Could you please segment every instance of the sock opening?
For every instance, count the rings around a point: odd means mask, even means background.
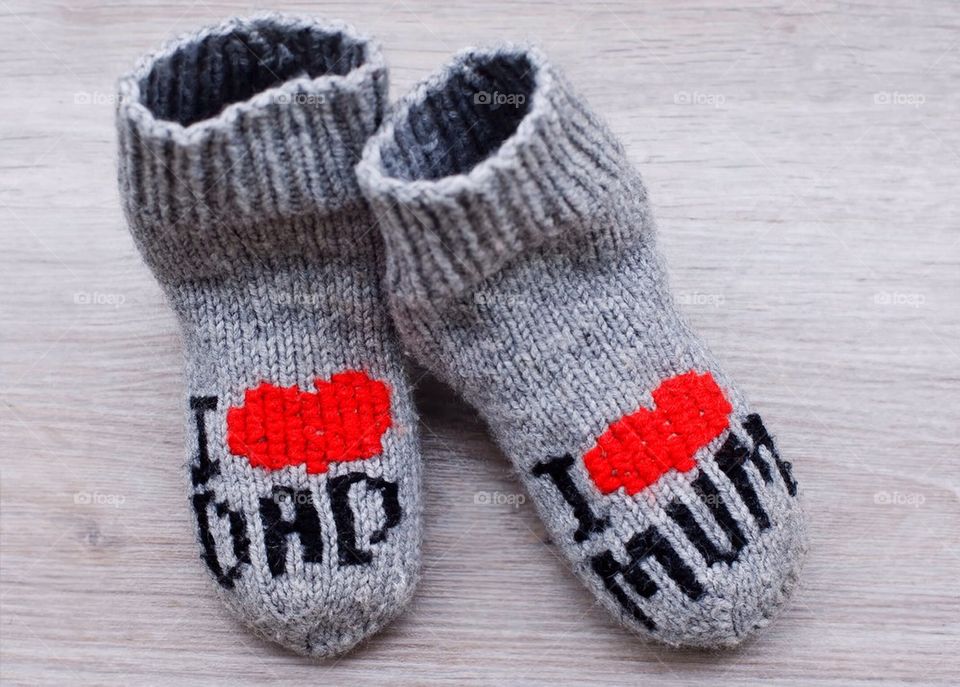
[[[233,27],[229,32],[208,35],[179,47],[171,53],[158,59],[140,82],[141,102],[159,119],[170,120],[186,126],[218,115],[230,104],[246,100],[260,92],[292,79],[304,77],[315,78],[327,75],[342,76],[363,65],[367,57],[366,43],[339,31],[300,25],[295,26],[267,22]]]
[[[536,68],[527,55],[513,52],[484,53],[465,57],[442,83],[430,88],[423,98],[411,104],[405,116],[397,120],[392,140],[387,141],[381,150],[381,159],[387,175],[410,181],[419,179],[430,180],[468,172],[484,159],[496,152],[515,131],[529,110],[536,84]]]

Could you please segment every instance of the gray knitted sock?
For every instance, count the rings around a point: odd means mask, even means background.
[[[382,119],[387,87],[386,68],[378,48],[347,27],[265,15],[229,22],[175,42],[143,61],[119,86],[120,187],[127,218],[139,250],[161,284],[181,323],[186,352],[186,411],[191,496],[203,558],[228,608],[261,634],[300,653],[321,657],[344,651],[383,626],[410,600],[418,574],[421,530],[420,467],[414,411],[380,286],[382,244],[352,171],[364,143]]]
[[[467,52],[404,99],[366,147],[357,175],[381,222],[387,250],[387,285],[393,316],[405,346],[477,408],[519,472],[551,534],[586,585],[626,626],[672,645],[733,645],[772,618],[795,584],[804,548],[803,523],[789,464],[781,459],[762,422],[678,313],[668,292],[644,188],[619,144],[539,53],[515,48]]]

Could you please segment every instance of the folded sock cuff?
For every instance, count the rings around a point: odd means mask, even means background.
[[[511,46],[492,49],[463,51],[443,70],[417,87],[391,111],[379,132],[367,143],[356,174],[378,220],[386,243],[388,288],[392,297],[410,305],[436,306],[445,299],[461,294],[494,273],[520,253],[555,239],[597,231],[619,240],[613,233],[629,230],[624,223],[599,221],[621,200],[645,206],[645,194],[640,180],[614,136],[571,90],[560,73],[535,49]]]
[[[146,259],[161,280],[209,276],[262,255],[277,256],[289,252],[310,252],[316,243],[356,239],[345,235],[339,218],[364,206],[353,169],[365,142],[381,121],[386,103],[387,71],[379,47],[347,26],[293,18],[277,14],[263,14],[249,18],[235,19],[177,40],[141,60],[135,70],[120,80],[117,116],[121,196],[133,234]],[[370,230],[367,221],[358,231]]]

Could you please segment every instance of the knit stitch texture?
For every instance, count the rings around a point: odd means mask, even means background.
[[[255,631],[295,651],[320,658],[345,651],[392,619],[409,602],[419,573],[421,529],[420,464],[414,409],[380,284],[383,246],[352,169],[366,140],[382,120],[387,88],[387,73],[379,48],[349,27],[269,14],[231,21],[178,40],[145,59],[118,86],[119,176],[122,200],[133,237],[179,318],[186,351],[186,410],[190,491],[202,557],[226,605]]]
[[[762,421],[681,316],[670,297],[644,186],[619,143],[539,52],[510,46],[492,50],[468,50],[405,97],[366,146],[357,175],[380,221],[387,252],[386,286],[394,320],[407,349],[476,406],[522,478],[553,538],[577,574],[615,616],[633,630],[674,646],[736,645],[773,618],[795,586],[805,547],[804,527],[790,464],[781,458]]]

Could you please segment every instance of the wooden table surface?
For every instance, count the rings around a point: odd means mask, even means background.
[[[289,684],[589,683],[757,685],[958,684],[960,680],[960,506],[958,502],[960,346],[960,4],[943,2],[666,2],[348,1],[284,3],[283,9],[349,20],[384,41],[396,96],[464,45],[505,39],[537,41],[621,136],[649,186],[675,290],[687,313],[769,422],[801,482],[812,528],[812,547],[801,589],[777,625],[736,651],[706,653],[647,646],[620,631],[564,567],[506,463],[470,410],[429,377],[419,381],[426,466],[426,532],[423,579],[412,607],[387,630],[345,658],[319,665],[260,642],[232,621],[216,600],[197,556],[182,474],[181,361],[175,322],[124,228],[115,182],[114,81],[138,56],[172,35],[252,9],[238,2],[0,1],[0,466],[0,680],[6,684],[238,684],[274,680]]]

